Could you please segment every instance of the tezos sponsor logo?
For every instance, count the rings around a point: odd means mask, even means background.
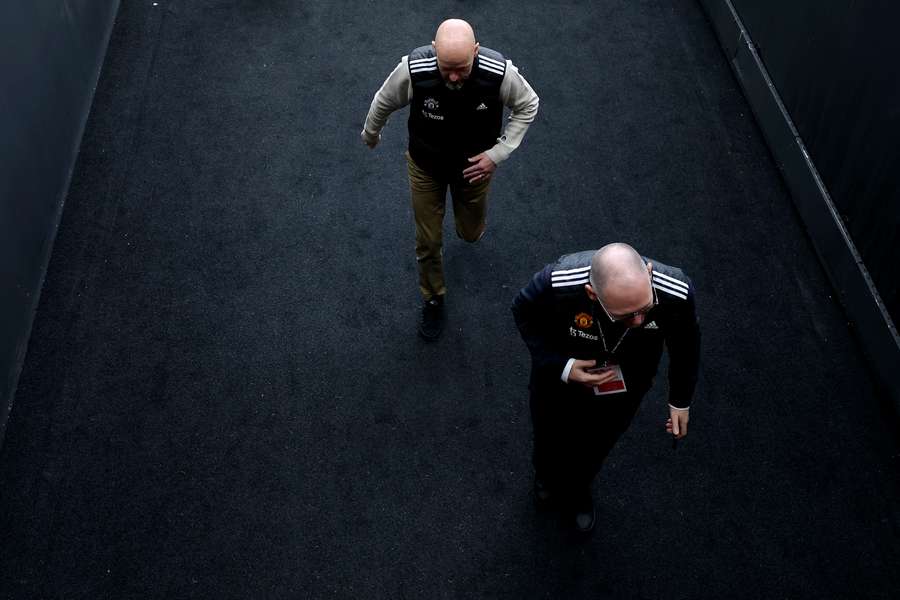
[[[591,341],[598,341],[599,337],[597,336],[575,328],[576,327],[569,327],[569,336],[573,337],[590,340]]]

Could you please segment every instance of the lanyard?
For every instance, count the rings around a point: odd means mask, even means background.
[[[613,355],[623,341],[630,329],[631,328],[626,327],[623,333],[611,350],[609,350],[602,327],[602,323],[596,319],[595,310],[595,306],[592,305],[592,316],[597,325],[603,347],[603,352]]]

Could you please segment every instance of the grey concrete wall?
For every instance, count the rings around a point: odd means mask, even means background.
[[[24,359],[33,318],[71,175],[118,6],[120,0],[4,0],[0,5],[0,191],[0,444],[13,400],[18,376]]]

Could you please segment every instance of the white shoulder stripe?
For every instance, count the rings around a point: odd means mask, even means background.
[[[408,61],[410,65],[418,64],[428,62],[436,62],[436,57],[432,57],[428,58],[414,59]]]
[[[410,73],[428,72],[437,70],[437,66],[431,66],[429,67],[414,67],[410,69]]]
[[[657,282],[653,282],[653,287],[660,291],[662,291],[679,298],[686,300],[687,296],[685,292],[678,291],[671,288],[664,287]]]
[[[479,67],[480,69],[496,74],[503,75],[504,71],[482,64],[480,64]]]
[[[551,272],[551,276],[562,275],[573,273],[585,272],[589,270],[591,266],[586,266],[565,270],[559,270]]]
[[[589,279],[585,278],[575,280],[554,282],[550,285],[554,288],[561,287],[565,287],[581,285],[589,283]]]
[[[478,58],[480,62],[482,61],[500,68],[504,68],[506,63],[487,57],[488,56],[479,55]]]
[[[687,291],[689,286],[684,282],[667,275],[654,271],[652,276],[661,278],[668,283],[672,284],[676,287],[680,287]]]
[[[670,289],[677,292],[687,294],[688,290],[663,280],[654,278],[653,284]]]
[[[583,278],[588,277],[588,273],[573,273],[575,274],[561,275],[552,275],[551,278],[553,282],[560,281],[564,281]]]
[[[687,294],[689,290],[687,287],[683,287],[677,284],[674,284],[665,280],[657,278],[653,278],[653,283],[658,284],[665,287],[679,292],[680,293]]]

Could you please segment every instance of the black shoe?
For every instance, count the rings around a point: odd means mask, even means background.
[[[543,480],[535,476],[534,485],[534,501],[536,509],[541,510],[548,510],[552,505],[554,496],[551,490]]]
[[[578,493],[574,499],[574,519],[575,529],[582,534],[588,534],[593,530],[595,523],[595,513],[591,491],[590,487],[586,487],[582,491]]]
[[[443,296],[436,296],[424,302],[419,328],[419,332],[422,337],[429,341],[433,341],[439,338],[442,332],[444,325],[444,308]]]

